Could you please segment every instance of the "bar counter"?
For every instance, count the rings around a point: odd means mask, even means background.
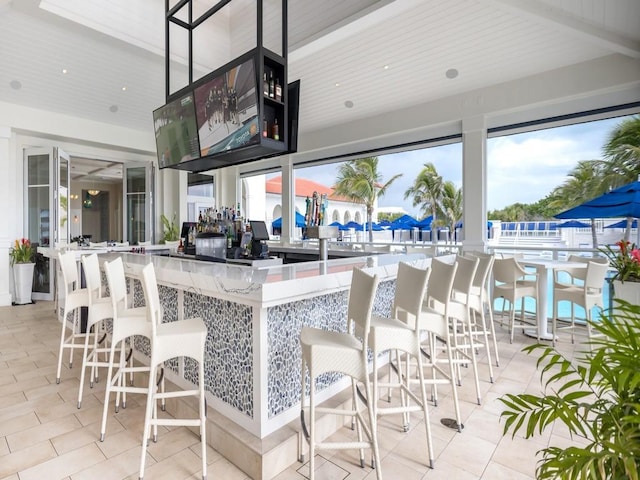
[[[379,275],[380,281],[374,308],[375,314],[388,315],[393,297],[398,262],[404,261],[425,267],[431,261],[420,254],[389,254],[282,265],[262,268],[196,261],[172,257],[121,252],[100,253],[100,264],[121,255],[136,307],[145,304],[140,279],[142,267],[150,262],[154,262],[165,322],[201,316],[208,327],[207,351],[205,357],[206,388],[208,405],[261,440],[299,417],[301,354],[298,335],[303,325],[344,331],[348,293],[352,268],[361,268]],[[180,386],[196,380],[197,368],[193,361],[183,358],[169,362],[167,378]],[[319,380],[325,385],[321,396],[327,398],[344,389],[349,383],[338,374],[328,374]],[[135,342],[136,359],[146,364],[150,343],[138,337]],[[243,466],[237,465],[255,478],[270,478],[270,475],[253,473]],[[217,442],[213,440],[212,445],[233,462]],[[84,254],[93,250],[77,250],[78,259]],[[47,256],[56,255],[52,250]]]

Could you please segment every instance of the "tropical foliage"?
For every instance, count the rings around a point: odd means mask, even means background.
[[[622,240],[616,243],[617,248],[615,250],[608,245],[601,249],[601,250],[609,260],[609,264],[615,272],[611,279],[623,282],[627,281],[632,282],[640,282],[640,250],[633,244],[627,241]]]
[[[367,157],[348,161],[340,165],[336,182],[334,186],[334,195],[338,195],[343,196],[355,203],[362,203],[366,208],[366,217],[367,227],[369,234],[369,241],[373,241],[373,234],[371,225],[373,212],[377,199],[385,194],[391,184],[403,174],[396,174],[384,184],[378,168],[378,157]]]
[[[450,234],[455,231],[456,225],[462,220],[463,202],[462,189],[456,187],[453,182],[443,180],[432,163],[425,163],[423,168],[419,173],[413,183],[404,193],[404,199],[411,198],[413,207],[420,207],[421,215],[433,217],[431,225],[432,230],[438,227],[448,227]],[[433,241],[438,239],[433,235]]]
[[[179,233],[176,218],[175,212],[171,221],[163,214],[161,216],[161,220],[163,228],[163,237],[160,242],[163,243],[166,241],[175,241],[179,240]]]
[[[17,263],[32,263],[35,252],[33,247],[28,239],[23,238],[21,239],[16,239],[14,243],[9,252],[10,258],[10,262],[12,266]]]
[[[620,301],[614,315],[604,316],[599,322],[592,322],[592,326],[597,335],[591,341],[591,352],[581,352],[576,361],[571,361],[552,347],[538,344],[525,347],[527,353],[541,352],[537,362],[544,388],[542,395],[527,393],[505,395],[499,399],[506,407],[501,416],[505,420],[504,433],[523,433],[526,439],[532,437],[558,422],[563,423],[572,435],[584,439],[568,447],[550,446],[539,451],[540,458],[536,473],[538,479],[581,480],[638,480],[640,467],[640,306]]]

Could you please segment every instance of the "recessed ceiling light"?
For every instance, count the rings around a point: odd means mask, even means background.
[[[335,83],[335,87],[339,87],[340,85],[340,83]]]
[[[10,87],[15,90],[20,90],[22,87],[22,85],[20,81],[16,80],[12,80],[10,83]]]
[[[124,85],[122,88],[122,91],[126,91],[127,89],[126,85],[125,87]]]
[[[65,74],[69,73],[68,72],[68,70],[66,69],[62,69],[62,73]]]
[[[388,70],[389,69],[389,65],[384,65],[383,68],[384,70]]]
[[[118,106],[116,105],[111,105],[109,108],[109,109],[112,113],[116,113],[118,110]]]
[[[348,100],[344,102],[345,107],[347,108],[351,108],[355,105],[354,104],[352,101]]]
[[[445,72],[446,77],[450,79],[453,79],[457,77],[459,73],[457,69],[453,68],[449,69]]]

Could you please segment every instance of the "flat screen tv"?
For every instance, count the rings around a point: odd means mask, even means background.
[[[260,142],[256,85],[256,72],[253,58],[249,58],[241,63],[231,67],[207,80],[194,90],[198,135],[200,146],[200,156],[205,157],[255,144]]]
[[[200,154],[199,140],[196,124],[196,114],[193,93],[187,93],[162,106],[153,112],[155,135],[159,168],[168,167],[199,158]]]

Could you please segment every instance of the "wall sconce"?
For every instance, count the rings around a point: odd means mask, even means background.
[[[78,215],[74,215],[73,220],[74,223],[78,223],[79,221]]]

